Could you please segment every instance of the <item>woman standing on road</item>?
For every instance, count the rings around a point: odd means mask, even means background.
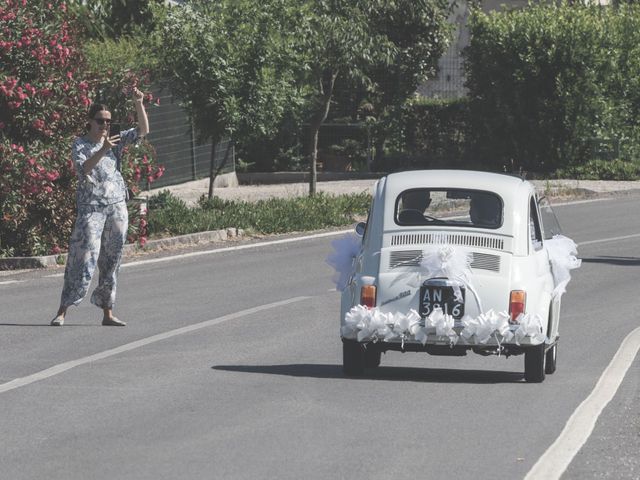
[[[103,310],[102,326],[123,326],[127,324],[113,316],[113,307],[115,302],[117,277],[128,227],[127,189],[119,167],[123,147],[148,134],[149,130],[148,118],[143,103],[143,93],[135,87],[133,97],[139,127],[123,131],[118,135],[110,136],[111,113],[105,105],[95,104],[90,107],[88,114],[87,134],[75,140],[72,149],[72,158],[79,181],[77,192],[77,216],[70,242],[60,306],[55,318],[51,322],[51,326],[62,326],[69,306],[79,304],[85,297],[97,264],[99,271],[99,282],[91,297],[91,303]]]

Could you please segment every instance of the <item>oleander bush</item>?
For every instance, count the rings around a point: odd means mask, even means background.
[[[371,199],[368,193],[335,196],[319,193],[313,197],[299,197],[288,199],[274,198],[256,202],[232,201],[222,200],[216,197],[209,200],[203,198],[198,206],[190,207],[167,191],[163,192],[149,199],[148,232],[149,237],[156,237],[185,234],[230,228],[241,228],[257,234],[274,234],[312,230],[348,225],[364,217],[367,213]]]
[[[52,0],[45,2],[14,0],[0,0],[0,207],[2,216],[0,220],[0,256],[27,256],[59,253],[66,248],[75,217],[75,196],[76,178],[70,156],[73,137],[83,133],[86,122],[86,112],[92,101],[106,101],[107,86],[118,94],[108,95],[109,105],[117,112],[124,110],[124,102],[129,102],[128,108],[132,109],[128,95],[134,85],[141,85],[141,77],[132,70],[111,69],[86,60],[76,19],[63,0]],[[130,186],[135,188],[137,177],[156,179],[163,171],[155,166],[151,148],[146,144],[141,150],[133,149],[126,154],[125,163],[131,167],[124,175]],[[141,231],[140,222],[134,215],[129,239],[136,240]]]

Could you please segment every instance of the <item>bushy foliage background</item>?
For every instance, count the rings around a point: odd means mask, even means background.
[[[94,101],[108,101],[116,114],[131,107],[127,97],[134,85],[141,85],[138,73],[121,69],[111,70],[87,63],[74,15],[63,0],[38,1],[0,0],[0,206],[2,214],[0,225],[0,256],[22,256],[57,253],[66,248],[75,217],[75,193],[76,179],[70,157],[72,138],[84,132],[88,106]],[[143,154],[133,151],[127,159],[133,166],[127,179],[133,186],[138,163],[145,176],[155,177],[159,173],[153,166],[150,171],[142,163]],[[131,239],[136,239],[139,230],[134,219]],[[148,147],[143,147],[150,164],[154,163]],[[108,95],[106,86],[119,93]]]
[[[471,154],[489,168],[501,169],[507,166],[538,172],[552,172],[561,167],[579,165],[592,159],[592,143],[599,139],[618,139],[625,148],[620,154],[628,159],[639,158],[640,147],[640,5],[623,5],[617,8],[610,7],[541,3],[503,13],[474,12],[470,20],[471,44],[465,53],[470,105]]]

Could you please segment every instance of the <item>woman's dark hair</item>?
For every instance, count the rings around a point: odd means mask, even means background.
[[[103,111],[108,111],[109,109],[106,105],[98,103],[93,103],[90,107],[88,111],[88,115],[87,115],[89,120],[93,119],[98,112]],[[88,130],[90,129],[90,125],[87,121],[86,128]]]

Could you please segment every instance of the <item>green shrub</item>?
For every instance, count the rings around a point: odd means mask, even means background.
[[[459,168],[468,165],[467,155],[468,119],[468,103],[466,99],[443,100],[417,99],[403,106],[399,121],[394,123],[389,134],[388,149],[381,158],[376,158],[375,170],[389,172],[411,168]]]
[[[560,169],[556,172],[556,176],[560,178],[568,178],[586,180],[638,180],[640,177],[640,167],[637,163],[618,159],[612,160],[592,160],[580,165],[568,167]]]
[[[313,197],[299,197],[288,199],[274,198],[256,202],[239,202],[224,200],[215,197],[210,200],[202,199],[198,206],[190,208],[181,200],[176,198],[167,191],[153,197],[149,201],[148,230],[149,236],[178,235],[229,228],[240,228],[261,234],[274,234],[321,229],[346,225],[367,214],[371,198],[368,193],[337,196],[326,195],[321,193]]]
[[[497,169],[509,164],[529,171],[551,172],[566,165],[578,165],[591,159],[587,140],[597,138],[620,139],[629,147],[628,155],[636,155],[639,146],[640,98],[640,5],[630,5],[613,8],[594,5],[539,3],[523,9],[487,14],[475,10],[470,20],[471,42],[465,53],[467,80],[470,102],[470,122],[473,135],[472,151],[486,163]]]

